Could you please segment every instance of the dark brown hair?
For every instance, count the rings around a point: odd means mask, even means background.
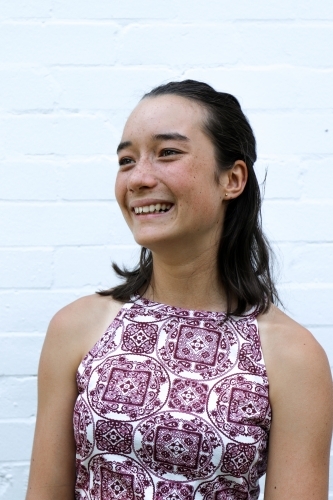
[[[253,167],[256,160],[256,141],[251,127],[236,98],[230,94],[216,91],[208,84],[192,80],[178,81],[156,87],[150,92],[144,95],[143,99],[171,94],[194,100],[207,111],[207,117],[203,124],[205,132],[214,143],[218,173],[230,169],[237,160],[242,160],[246,163],[248,171],[248,179],[243,193],[238,197],[228,202],[224,221],[224,225],[217,256],[217,264],[219,277],[226,294],[228,314],[242,315],[249,306],[257,306],[260,312],[267,311],[271,303],[279,302],[278,295],[272,277],[270,266],[271,249],[262,231],[261,216],[261,193]],[[116,300],[129,301],[133,295],[143,294],[149,285],[153,269],[153,259],[151,251],[143,247],[141,251],[140,262],[134,270],[122,269],[113,262],[113,269],[125,282],[111,289],[99,292],[102,295],[110,295]],[[232,303],[236,303],[236,307],[232,311]]]

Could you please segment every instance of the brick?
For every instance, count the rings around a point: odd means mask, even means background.
[[[178,72],[166,69],[139,67],[121,67],[74,67],[56,68],[52,70],[52,75],[59,88],[59,96],[58,100],[60,108],[99,109],[125,109],[127,114],[134,108],[143,95],[153,87],[165,82],[178,78]]]
[[[333,127],[333,115],[330,111],[322,112],[277,112],[260,112],[250,110],[247,114],[254,131],[258,144],[259,155],[330,155],[333,151],[332,143]]]
[[[0,441],[2,445],[0,448],[0,461],[16,461],[29,460],[31,455],[33,436],[35,423],[34,420],[25,420],[12,420],[0,421]]]
[[[282,257],[283,275],[282,282],[289,283],[333,283],[333,244],[325,243],[308,243],[282,244],[278,245]]]
[[[273,23],[236,23],[188,25],[168,24],[131,25],[123,29],[119,35],[119,58],[123,64],[143,64],[147,65],[156,64],[156,59],[171,67],[181,65],[185,70],[192,66],[229,65],[265,65],[292,64],[309,67],[331,67],[333,62],[333,55],[327,51],[327,46],[333,42],[333,31],[330,25],[324,24],[278,24]],[[156,40],[168,40],[168,43],[156,45]]]
[[[252,23],[248,25],[242,25],[239,29],[240,42],[242,46],[242,53],[240,53],[238,63],[249,65],[260,65],[289,64],[297,66],[328,68],[332,66],[333,55],[327,53],[327,47],[333,38],[333,32],[331,26],[325,23],[289,23],[283,24],[273,22],[271,23]]]
[[[233,20],[241,19],[248,20],[267,20],[324,19],[322,20],[333,19],[332,3],[328,0],[323,0],[319,4],[309,0],[296,0],[292,2],[274,0],[268,3],[262,0],[250,4],[243,0],[235,0],[231,3],[219,0],[210,0],[208,5],[199,0],[192,0],[190,5],[186,2],[177,3],[166,0],[161,0],[157,3],[153,0],[146,0],[142,4],[132,0],[111,3],[104,0],[97,0],[93,4],[87,0],[73,0],[69,2],[62,0],[55,0],[53,11],[54,15],[58,18],[103,19],[151,19],[174,19],[182,21],[189,21],[196,20],[200,21]]]
[[[265,200],[276,199],[299,199],[302,193],[302,169],[300,165],[300,161],[295,158],[291,157],[280,158],[278,159],[270,157],[259,157],[255,165],[255,171],[263,193]],[[284,181],[288,178],[288,182]],[[265,178],[266,176],[266,181],[264,184]]]
[[[66,203],[36,204],[0,204],[0,246],[29,246],[72,245],[96,245],[113,244],[133,245],[134,241],[132,235],[124,222],[118,205],[112,201],[108,203],[71,202]]]
[[[38,362],[44,338],[44,334],[14,333],[0,334],[0,342],[1,346],[0,353],[0,376],[16,376],[37,375]],[[45,326],[51,318],[45,320],[40,330],[45,332]],[[38,313],[37,308],[31,310],[31,314]],[[22,328],[26,328],[23,324]]]
[[[139,262],[139,252],[137,248],[130,247],[126,248],[119,247],[107,248],[97,248],[99,247],[85,248],[65,248],[57,249],[55,253],[55,279],[54,284],[55,288],[93,286],[96,290],[109,288],[119,283],[119,280],[111,268],[111,262],[114,261],[120,265],[124,264],[128,267],[132,268]]]
[[[283,242],[290,241],[294,242],[299,241],[304,241],[313,242],[324,241],[328,242],[333,241],[333,221],[330,222],[330,216],[333,217],[332,206],[331,202],[310,201],[306,202],[282,201],[267,200],[263,206],[263,226],[268,236],[272,241]]]
[[[331,311],[331,307],[330,306],[333,289],[333,285],[327,285],[327,286],[320,284],[315,285],[301,284],[295,284],[291,285],[278,286],[283,303],[286,308],[286,313],[298,322],[311,330],[315,327],[320,326],[327,326],[332,324]]]
[[[24,0],[17,0],[13,1],[9,0],[2,0],[0,7],[0,19],[15,19],[38,18],[47,18],[51,16],[52,0],[35,0],[32,2],[27,2]]]
[[[218,26],[169,24],[162,24],[136,25],[131,25],[123,29],[119,36],[119,58],[124,65],[152,65],[159,61],[173,68],[181,65],[184,69],[192,65],[207,65],[223,63],[227,65],[237,63],[241,46],[237,27],[227,24]],[[156,45],[156,40],[163,40],[168,42]],[[202,40],[206,41],[200,44]]]
[[[309,67],[299,67],[275,65],[269,65],[262,67],[253,65],[245,67],[196,68],[187,70],[183,75],[184,79],[188,78],[206,82],[212,85],[217,90],[230,93],[236,96],[244,109],[270,109],[321,109],[332,108],[333,90],[333,72],[331,68],[325,69]]]
[[[16,249],[0,249],[0,288],[38,288],[51,287],[53,280],[53,274],[52,270],[53,260],[53,255],[52,250],[48,249],[37,250],[33,249],[20,250]]]
[[[2,148],[0,143],[0,154],[5,151],[7,155],[76,155],[115,154],[116,148],[120,138],[120,131],[116,131],[117,124],[117,117],[110,122],[107,117],[79,114],[74,114],[63,116],[38,114],[40,115],[19,115],[7,117],[0,121],[0,129],[4,137]]]
[[[0,187],[0,200],[56,200],[59,196],[59,184],[57,176],[57,162],[34,158],[34,159],[25,159],[18,161],[0,161],[0,176],[1,180]]]
[[[58,94],[56,87],[47,71],[43,70],[18,68],[20,69],[0,69],[0,108],[7,111],[18,110],[28,110],[53,109]]]
[[[333,173],[332,165],[333,163],[333,156],[328,156],[330,157],[319,159],[313,158],[302,161],[302,191],[304,196],[313,199],[320,196],[320,199],[332,199]],[[320,189],[318,192],[319,181],[320,183]]]
[[[116,176],[118,171],[118,161],[117,157],[97,158],[91,159],[85,159],[68,161],[64,164],[59,165],[58,170],[58,194],[61,199],[66,200],[104,200],[106,201],[115,200],[114,188]]]
[[[27,488],[29,469],[29,462],[12,463],[0,462],[0,500],[13,500],[24,499]]]
[[[4,332],[33,333],[45,333],[50,320],[57,311],[66,305],[83,295],[94,293],[94,289],[84,291],[71,290],[59,291],[5,291],[0,291],[0,295],[2,307],[0,314],[0,324]]]
[[[113,23],[99,25],[68,23],[40,23],[36,22],[26,23],[3,23],[0,32],[0,63],[33,65],[42,64],[49,65],[60,64],[114,64],[118,58],[118,53],[116,40],[119,27]]]
[[[0,419],[21,418],[28,418],[36,416],[37,402],[37,378],[35,377],[26,378],[8,377],[0,377],[0,396],[1,400],[0,413]]]

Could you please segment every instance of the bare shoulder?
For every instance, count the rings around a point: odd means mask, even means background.
[[[64,307],[56,313],[50,322],[46,337],[45,344],[56,344],[60,351],[62,346],[66,347],[66,351],[71,351],[80,360],[98,340],[116,316],[123,304],[115,300],[108,296],[106,297],[95,294],[80,298]]]
[[[285,367],[302,365],[306,363],[307,367],[324,364],[327,368],[328,364],[326,354],[311,332],[295,321],[275,306],[273,304],[267,313],[260,316],[258,320],[259,331],[264,355],[266,362],[273,366],[279,366],[282,362]]]
[[[333,404],[332,378],[328,361],[325,352],[310,332],[272,305],[270,310],[258,318],[259,331],[269,382],[269,396],[272,409],[272,423],[270,431],[268,461],[265,492],[265,498],[272,500],[315,498],[319,500],[327,499],[328,481],[328,469],[332,428]]]

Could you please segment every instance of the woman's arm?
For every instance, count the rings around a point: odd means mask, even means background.
[[[308,331],[293,321],[276,308],[272,309],[259,325],[270,386],[270,397],[272,409],[272,424],[269,441],[269,452],[265,491],[265,500],[327,500],[330,446],[332,430],[333,402],[331,373],[326,356],[322,348]]]
[[[99,339],[116,315],[121,305],[110,298],[106,298],[95,295],[80,299],[59,311],[51,321],[45,340],[40,360],[38,379],[38,409],[28,488],[26,500],[74,500],[75,476],[75,447],[73,427],[73,409],[77,395],[76,376],[77,369],[83,357]]]
[[[74,500],[75,468],[75,448],[73,432],[73,410],[77,393],[75,378],[76,369],[80,361],[78,353],[73,341],[68,333],[64,314],[61,310],[52,320],[49,327],[41,354],[38,377],[38,409],[28,488],[26,500]]]

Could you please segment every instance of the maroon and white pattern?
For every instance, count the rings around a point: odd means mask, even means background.
[[[110,453],[131,453],[132,433],[133,429],[132,425],[121,421],[113,420],[98,420],[96,426],[96,444],[98,449],[102,451],[106,451]]]
[[[211,425],[204,420],[193,415],[174,412],[165,412],[144,420],[135,430],[134,442],[141,445],[135,452],[140,461],[144,465],[158,477],[169,479],[176,477],[179,481],[183,481],[210,477],[219,466],[223,452],[222,442],[218,434]]]
[[[242,443],[254,443],[260,440],[267,432],[271,419],[270,407],[268,397],[267,386],[262,385],[262,378],[238,374],[223,379],[214,386],[210,394],[208,404],[208,414],[213,423],[229,438]]]
[[[161,364],[151,358],[144,356],[140,356],[138,360],[134,355],[119,355],[109,357],[94,369],[91,375],[88,386],[88,391],[89,403],[96,413],[102,417],[114,419],[121,415],[121,419],[130,420],[136,420],[159,410],[165,402],[167,396],[167,392],[163,390],[168,384],[169,377]]]
[[[79,396],[76,401],[74,408],[73,420],[74,422],[74,430],[77,454],[81,458],[87,458],[91,454],[93,447],[93,442],[94,436],[93,427],[94,423],[93,419],[93,415],[89,407],[85,402],[83,398]],[[93,439],[91,442],[89,438]]]
[[[220,377],[224,374],[230,371],[237,361],[238,345],[238,341],[236,333],[231,329],[226,332],[222,325],[218,328],[214,325],[198,319],[182,318],[172,318],[166,323],[160,332],[158,346],[159,344],[158,354],[161,361],[172,373],[192,379],[202,379],[206,380]]]
[[[134,460],[128,457],[120,455],[105,454],[103,455],[96,455],[91,461],[89,465],[90,479],[90,494],[92,500],[149,500],[153,498],[154,487],[153,482],[145,470]]]
[[[142,323],[134,323],[127,326],[124,332],[122,340],[123,340],[122,348],[124,351],[128,351],[132,352],[136,354],[150,354],[154,351],[157,339],[158,326],[156,324]]]
[[[186,484],[178,482],[170,481],[159,481],[157,484],[156,495],[154,500],[192,500],[194,491],[193,486]]]
[[[168,402],[168,406],[171,408],[186,412],[204,413],[205,410],[209,386],[206,384],[192,380],[175,378],[172,385]]]
[[[265,473],[267,461],[267,446],[271,417],[268,395],[268,384],[257,325],[255,309],[243,317],[226,317],[224,313],[186,310],[137,298],[134,303],[125,304],[103,336],[83,359],[77,372],[78,394],[73,417],[77,456],[76,500],[257,500],[259,495],[258,479]]]

